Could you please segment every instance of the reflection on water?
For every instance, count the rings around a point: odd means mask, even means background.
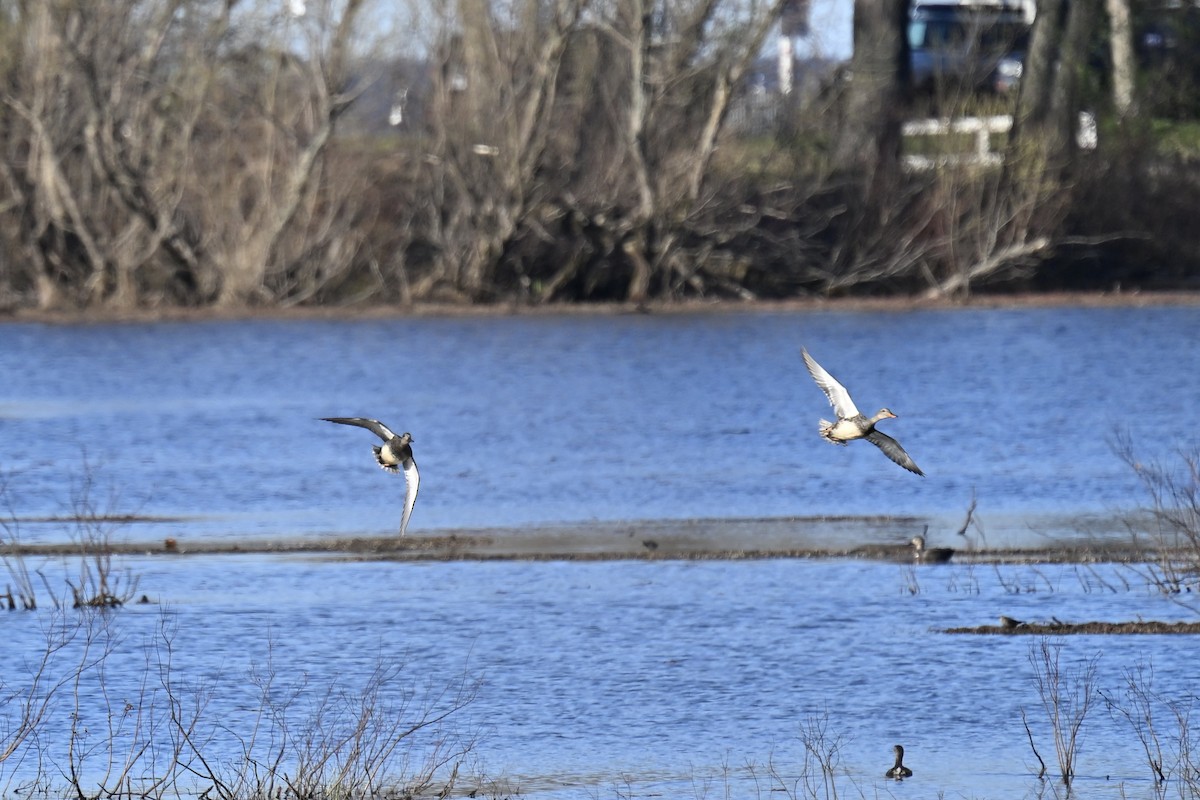
[[[78,326],[0,325],[0,449],[10,511],[21,518],[64,513],[86,493],[96,507],[180,518],[118,531],[130,540],[279,538],[388,532],[397,527],[404,483],[377,470],[366,437],[346,437],[317,418],[364,414],[413,433],[423,483],[409,535],[452,529],[651,519],[898,516],[931,523],[930,545],[947,544],[973,493],[989,545],[1032,536],[1116,531],[1111,514],[1142,499],[1105,437],[1124,428],[1151,457],[1195,444],[1162,432],[1189,429],[1200,393],[1200,309],[1139,309],[703,315]],[[1156,597],[1125,568],[947,566],[923,568],[855,560],[571,563],[356,563],[289,557],[125,559],[159,606],[128,607],[110,617],[122,646],[108,674],[112,698],[134,698],[163,614],[172,622],[174,663],[182,682],[216,684],[212,714],[240,714],[254,702],[238,687],[269,657],[288,674],[354,688],[381,657],[424,686],[471,673],[484,683],[460,723],[485,735],[478,750],[486,773],[510,776],[528,791],[545,786],[550,797],[612,796],[625,774],[671,796],[693,796],[693,779],[768,757],[793,776],[805,757],[798,738],[807,720],[826,714],[851,778],[866,795],[901,791],[881,780],[897,741],[917,775],[903,786],[924,796],[1022,797],[1038,791],[1020,714],[1042,720],[1025,637],[946,636],[941,628],[992,623],[1001,614],[1031,620],[1181,618],[1187,611]],[[815,435],[816,420],[829,410],[798,360],[801,343],[852,390],[864,410],[887,405],[899,415],[889,426],[930,477],[906,474],[868,445],[832,448]],[[1100,655],[1100,685],[1119,695],[1122,670],[1153,662],[1155,691],[1190,702],[1194,680],[1190,637],[1074,637],[1062,643],[1064,664]],[[1093,711],[1081,735],[1080,780],[1089,797],[1152,796],[1137,739],[1101,708]],[[4,614],[6,652],[35,657],[48,614]],[[62,541],[64,525],[21,523],[15,531],[25,541]],[[905,541],[897,530],[866,521],[848,536]],[[37,561],[49,576],[72,567]],[[1043,757],[1054,751],[1041,728]]]

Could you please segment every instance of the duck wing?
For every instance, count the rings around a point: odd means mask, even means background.
[[[924,474],[902,447],[895,439],[877,430],[873,430],[864,437],[880,449],[888,458],[904,468],[923,477]]]
[[[809,373],[819,387],[823,390],[840,420],[856,416],[860,413],[847,390],[810,356],[806,349],[802,348],[802,355]]]
[[[406,492],[404,509],[401,523],[400,536],[404,535],[415,504],[420,481],[419,473],[415,460],[411,457],[403,462],[403,470],[406,482]]]
[[[365,418],[320,418],[324,421],[328,421],[334,423],[361,427],[371,431],[386,442],[396,436],[390,429],[377,420]]]

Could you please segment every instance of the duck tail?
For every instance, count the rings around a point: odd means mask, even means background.
[[[825,419],[821,419],[818,426],[818,430],[821,437],[830,442],[836,444],[845,444],[836,440],[830,435],[835,424]]]
[[[379,446],[372,446],[372,450],[375,458],[380,467],[387,471],[394,473],[398,471],[397,466],[386,463],[381,454],[382,448]]]

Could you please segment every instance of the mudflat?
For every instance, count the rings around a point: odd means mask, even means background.
[[[918,518],[900,516],[791,516],[787,517],[602,521],[505,528],[444,529],[429,532],[413,531],[402,537],[395,533],[260,539],[189,539],[186,519],[147,517],[117,517],[82,521],[66,517],[22,520],[32,524],[106,523],[121,526],[122,533],[97,542],[7,543],[3,549],[7,555],[71,555],[102,550],[112,554],[182,556],[258,553],[311,553],[343,558],[415,561],[428,560],[599,560],[810,558],[863,558],[933,568],[941,565],[917,563],[910,538],[928,529]],[[1060,537],[1044,536],[1030,546],[991,547],[967,537],[945,536],[937,544],[953,546],[952,563],[1089,563],[1142,561],[1150,552],[1131,540],[1063,533]],[[171,532],[159,538],[152,538],[157,530]]]

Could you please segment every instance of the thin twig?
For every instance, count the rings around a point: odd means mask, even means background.
[[[1025,708],[1021,707],[1021,718],[1033,753],[1037,759],[1040,765],[1040,769],[1037,777],[1040,779],[1044,778],[1046,771],[1046,765],[1037,748],[1029,725],[1026,716]]]

